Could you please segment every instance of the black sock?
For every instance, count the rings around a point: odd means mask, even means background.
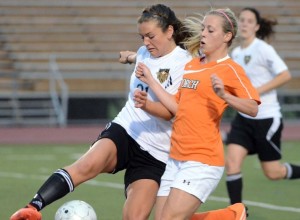
[[[226,184],[229,197],[230,201],[230,204],[238,203],[242,202],[242,190],[243,184],[242,179],[242,175],[240,172],[239,174],[229,175],[226,178]]]
[[[33,206],[39,211],[44,208],[44,207],[61,198],[70,192],[74,191],[74,186],[70,176],[68,172],[63,169],[59,169],[51,175],[48,179],[41,187],[30,203]]]
[[[286,179],[296,179],[300,178],[300,166],[295,165],[288,163],[283,164],[286,166],[287,170]]]

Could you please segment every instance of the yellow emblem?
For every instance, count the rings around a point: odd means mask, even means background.
[[[158,79],[160,83],[162,83],[167,80],[167,77],[168,79],[170,69],[159,69],[159,72],[157,74],[157,79]]]
[[[251,57],[252,56],[248,55],[244,57],[244,60],[245,64],[248,64],[251,59]]]

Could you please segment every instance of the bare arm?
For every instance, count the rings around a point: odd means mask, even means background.
[[[166,109],[172,113],[172,115],[175,115],[176,114],[178,105],[175,100],[174,96],[170,94],[166,91],[161,86],[152,76],[149,69],[148,68],[145,64],[141,63],[139,63],[136,69],[136,75],[139,79],[147,84],[154,92],[160,101],[162,105],[164,105]]]
[[[278,88],[286,83],[292,78],[290,72],[287,70],[286,70],[277,75],[277,76],[267,83],[257,88],[257,92],[258,91],[260,95],[270,91],[274,89]]]
[[[131,64],[136,62],[136,52],[132,51],[120,51],[120,53],[119,62],[123,64]]]
[[[134,91],[134,95],[133,99],[135,102],[135,107],[140,108],[152,115],[158,117],[162,118],[166,120],[170,120],[174,115],[173,116],[169,110],[163,105],[159,102],[153,102],[148,99],[147,98],[147,92],[137,89]]]
[[[251,99],[246,99],[240,98],[225,92],[224,87],[224,85],[221,79],[217,76],[213,74],[211,77],[212,85],[214,90],[217,95],[221,98],[230,106],[236,110],[243,113],[248,115],[254,117],[257,115],[258,111],[258,105],[256,101]]]

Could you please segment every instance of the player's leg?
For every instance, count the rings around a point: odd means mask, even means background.
[[[37,192],[35,196],[25,208],[19,210],[14,214],[12,215],[11,219],[15,220],[28,219],[40,219],[41,215],[37,212],[44,208],[44,207],[61,198],[67,194],[73,191],[76,186],[85,181],[99,174],[100,172],[111,171],[113,170],[116,164],[116,148],[113,142],[106,138],[97,141],[81,158],[71,165],[66,167],[63,169],[59,169],[52,174],[43,184]],[[27,216],[30,214],[30,218],[22,218]]]
[[[168,197],[165,203],[161,214],[160,219],[169,220],[180,220],[184,219],[186,220],[190,219],[199,207],[201,205],[201,201],[198,198],[191,194],[179,189],[173,188],[172,188]]]
[[[159,209],[161,213],[156,215],[156,219],[162,219],[166,220],[171,219],[190,219],[194,213],[202,203],[206,201],[208,197],[214,190],[218,184],[222,176],[225,167],[210,166],[199,162],[189,161],[181,162],[169,159],[164,175],[162,177],[161,186],[158,193],[158,196],[168,196],[168,197],[164,204],[164,198],[158,198],[159,203],[156,205],[160,205]],[[162,204],[164,208],[161,208]]]
[[[30,203],[30,205],[34,206],[38,210],[44,209],[44,207],[61,198],[70,192],[72,192],[76,186],[83,182],[87,181],[105,170],[111,171],[116,164],[116,148],[114,144],[111,140],[105,138],[99,140],[79,159],[74,163],[72,165],[68,166],[63,169],[59,169],[52,174],[40,188]]]
[[[248,154],[248,151],[243,146],[236,144],[230,144],[227,146],[226,167],[226,184],[228,193],[230,200],[230,204],[239,203],[243,202],[242,201],[242,197],[243,181],[241,168],[244,160]]]
[[[126,192],[127,193],[127,197],[123,208],[123,220],[129,220],[133,219],[138,220],[145,220],[149,219],[150,214],[153,207],[155,203],[157,193],[159,186],[157,182],[153,180],[147,179],[142,179],[134,182],[129,185]]]
[[[286,178],[287,179],[295,179],[300,178],[300,166],[295,165],[288,163],[283,163],[280,161],[282,156],[281,153],[281,135],[283,127],[282,118],[268,118],[270,119],[261,120],[260,124],[262,132],[261,133],[265,135],[260,138],[257,144],[259,146],[257,149],[260,161],[261,161],[261,166],[266,177],[272,180],[278,180]]]
[[[261,166],[263,170],[264,174],[268,179],[273,180],[277,180],[284,179],[287,175],[287,167],[278,160],[274,161],[269,161],[261,162]]]
[[[243,162],[246,156],[250,153],[255,153],[254,148],[253,134],[254,128],[253,120],[247,119],[238,114],[237,114],[233,121],[232,121],[230,134],[228,134],[227,143],[226,166],[226,184],[228,193],[230,200],[230,204],[238,203],[242,203],[242,190],[243,186],[242,167]]]
[[[165,163],[158,160],[146,151],[142,150],[140,145],[132,139],[130,142],[130,146],[129,150],[130,158],[125,174],[125,178],[126,200],[123,209],[123,220],[144,220],[149,219],[150,214],[153,207],[155,203],[157,193],[162,175],[165,169]]]
[[[73,164],[62,169],[59,169],[52,174],[43,184],[37,192],[34,197],[26,207],[34,207],[38,211],[44,208],[44,207],[61,198],[70,192],[72,192],[76,186],[102,172],[109,172],[113,170],[117,163],[117,154],[116,143],[119,147],[121,141],[123,148],[126,148],[126,131],[120,126],[115,124],[111,126],[108,126],[101,134],[98,139],[88,151],[79,159]],[[19,219],[20,214],[24,213],[24,209],[21,209],[14,214],[16,220]],[[120,170],[124,164],[120,163]]]
[[[154,214],[155,214],[154,217],[155,220],[160,220],[161,218],[161,217],[165,203],[166,203],[168,196],[157,196],[155,205]]]
[[[81,157],[71,165],[64,168],[66,169],[72,178],[73,183],[75,187],[84,182],[95,177],[96,176],[101,173],[109,173],[113,171],[116,166],[117,162],[117,149],[113,141],[107,138],[102,138],[94,143],[90,149]]]

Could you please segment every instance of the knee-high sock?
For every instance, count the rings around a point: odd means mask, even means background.
[[[242,175],[240,172],[239,174],[229,175],[226,178],[226,184],[229,197],[230,201],[230,204],[239,203],[243,202],[242,201],[242,190],[243,186]]]
[[[29,204],[33,206],[39,211],[44,208],[44,207],[61,198],[70,192],[74,191],[74,186],[70,176],[68,172],[66,170],[62,169],[58,169],[57,171],[52,174],[44,184],[43,184]]]
[[[300,178],[300,166],[295,165],[288,163],[283,164],[286,166],[287,170],[286,180],[287,179],[296,179]]]

